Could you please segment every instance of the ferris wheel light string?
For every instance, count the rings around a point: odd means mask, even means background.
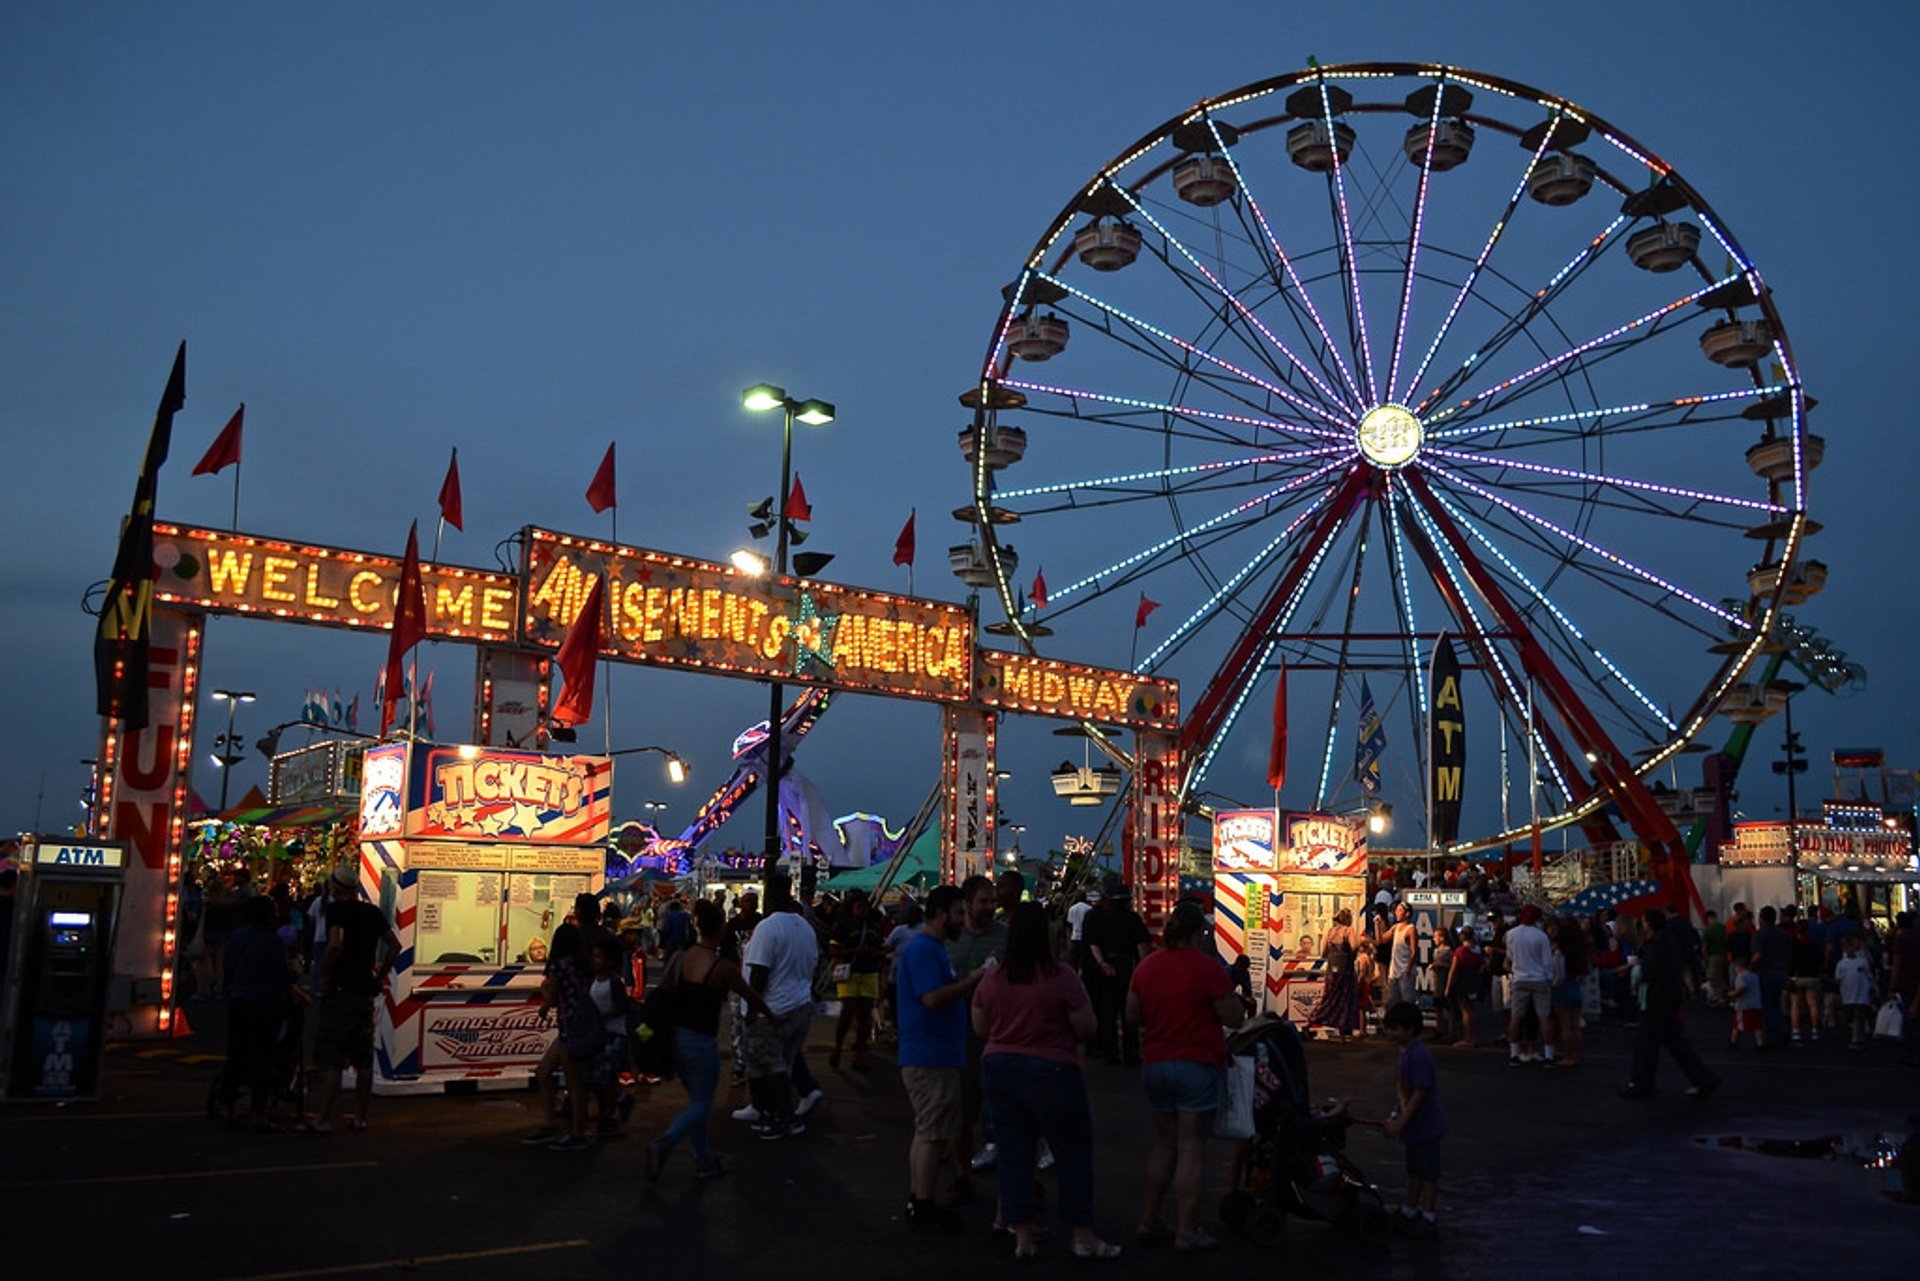
[[[1395,593],[1399,599],[1397,603],[1404,618],[1409,647],[1417,646],[1417,624],[1411,591],[1404,588],[1413,581],[1408,577],[1402,532],[1400,528],[1400,485],[1395,477],[1390,476],[1386,494],[1388,518],[1387,524],[1391,537],[1391,554],[1402,589]],[[1410,666],[1414,673],[1419,707],[1427,707],[1424,674],[1416,660]]]
[[[1623,335],[1658,321],[1729,281],[1720,280],[1673,300],[1650,312],[1593,338],[1500,383],[1435,415],[1431,422],[1436,424],[1491,397],[1520,385],[1555,367],[1604,345]]]
[[[1315,447],[1292,452],[1270,453],[1237,460],[1226,460],[1044,485],[996,491],[995,497],[1007,501],[1086,489],[1097,489],[1148,480],[1159,480],[1270,463],[1290,462],[1336,454],[1351,456],[1351,447],[1344,443]]]
[[[1017,390],[1055,396],[1065,399],[1083,399],[1130,408],[1148,410],[1189,418],[1232,423],[1249,427],[1291,431],[1329,441],[1351,441],[1351,423],[1347,429],[1309,426],[1303,423],[1289,423],[1277,418],[1232,414],[1064,386],[1009,379],[999,385]]]
[[[1149,334],[1182,351],[1187,351],[1188,355],[1197,355],[1212,365],[1217,365],[1226,371],[1247,380],[1265,392],[1270,392],[1311,417],[1333,421],[1343,412],[1352,415],[1352,407],[1346,405],[1316,378],[1302,366],[1302,372],[1312,378],[1314,384],[1326,392],[1333,403],[1315,403],[1295,392],[1251,373],[1199,346],[1195,346],[1183,338],[1179,338],[1157,325],[1153,325],[1115,305],[1096,298],[1084,290],[1055,275],[1044,275],[1043,279],[1050,284],[1056,284],[1083,302],[1135,327],[1145,334]],[[1285,352],[1298,368],[1301,361],[1290,351]],[[1148,221],[1152,221],[1152,215],[1146,215]],[[1281,350],[1286,350],[1283,343]],[[1265,328],[1261,328],[1261,332],[1265,332]],[[1159,223],[1153,223],[1158,227]]]
[[[1218,277],[1164,224],[1131,193],[1122,188],[1117,188],[1139,216],[1149,224],[1199,272],[1245,320],[1265,338],[1322,393],[1329,404],[1337,406],[1344,404],[1341,396],[1319,378],[1315,371],[1299,358],[1284,341],[1267,327],[1225,282]]]
[[[1432,111],[1429,122],[1426,147],[1423,153],[1415,205],[1409,240],[1408,264],[1404,276],[1387,382],[1389,397],[1397,384],[1417,266],[1432,171],[1431,166],[1447,78],[1443,72],[1436,81]]]
[[[1534,599],[1547,609],[1566,631],[1577,640],[1623,685],[1649,710],[1666,731],[1673,732],[1679,727],[1663,710],[1622,671],[1616,663],[1586,636],[1543,590],[1539,587],[1462,511],[1437,492],[1435,498],[1451,517],[1497,559]]]
[[[1346,465],[1348,459],[1338,458],[1325,466],[1289,481],[1217,514],[1198,524],[1146,548],[1049,595],[1050,599],[1063,599],[1096,584],[1100,578],[1115,574],[1171,548],[1206,530],[1226,522],[1288,491],[1308,484],[1338,467]]]
[[[1406,505],[1422,529],[1443,571],[1453,586],[1455,593],[1478,635],[1487,636],[1487,630],[1472,604],[1472,595],[1456,572],[1445,541],[1418,503],[1411,502]],[[1489,642],[1483,651],[1504,686],[1514,707],[1530,706],[1531,702],[1508,667],[1506,658]],[[1531,719],[1522,738],[1531,738],[1539,749],[1538,759],[1545,760],[1564,796],[1571,797],[1572,793],[1553,753],[1548,750],[1544,738]]]
[[[1410,400],[1436,354],[1495,247],[1509,225],[1525,190],[1528,178],[1549,145],[1559,120],[1557,116],[1549,125],[1509,197],[1506,208],[1492,229],[1475,262],[1455,296],[1428,350],[1408,382],[1402,401]]]
[[[1427,440],[1456,440],[1482,434],[1592,420],[1596,426],[1601,418],[1639,413],[1658,408],[1687,408],[1730,400],[1755,398],[1768,394],[1767,388],[1742,388],[1729,391],[1685,396],[1662,402],[1642,402],[1592,408],[1556,414],[1531,416],[1489,423],[1472,421],[1447,429],[1426,431]]]
[[[1443,467],[1433,466],[1431,472],[1449,480],[1458,487],[1485,499],[1593,554],[1732,624],[1743,628],[1748,625],[1737,615],[1690,592],[1625,558],[1475,483],[1463,475]]]
[[[1355,253],[1351,218],[1345,192],[1344,169],[1339,152],[1325,76],[1320,76],[1319,83],[1323,122],[1326,128],[1332,162],[1333,182],[1340,215],[1350,296],[1357,331],[1359,364],[1365,376],[1370,401],[1378,401],[1378,386],[1371,359],[1370,347],[1359,283],[1360,273]]]
[[[1290,257],[1281,246],[1267,219],[1263,209],[1251,192],[1232,152],[1225,144],[1213,119],[1209,115],[1208,123],[1237,184],[1270,246],[1284,268],[1287,276],[1325,344],[1327,352],[1332,358],[1343,382],[1356,402],[1363,398],[1352,373],[1339,353],[1338,346],[1314,304]]]
[[[991,382],[999,372],[1006,345],[1008,335],[1026,292],[1027,285],[1033,277],[1033,271],[1031,267],[1023,271],[1015,286],[1013,294],[1005,310],[982,376],[983,383]],[[987,403],[983,397],[983,404]]]
[[[1311,502],[1268,544],[1257,552],[1168,635],[1136,667],[1136,673],[1150,671],[1159,657],[1204,618],[1213,612],[1218,603],[1262,564],[1275,551],[1291,538],[1303,522],[1321,509],[1331,491],[1326,491]]]
[[[1591,473],[1504,457],[1429,446],[1422,449],[1423,456],[1436,456],[1466,465],[1505,468],[1555,476],[1590,484],[1609,486],[1625,490],[1641,490],[1673,497],[1742,508],[1770,515],[1785,514],[1789,509],[1776,504],[1620,477]]]

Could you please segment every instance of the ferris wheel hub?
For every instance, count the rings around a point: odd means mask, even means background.
[[[1404,466],[1415,458],[1424,439],[1424,428],[1419,418],[1410,410],[1398,404],[1386,403],[1371,409],[1360,420],[1356,433],[1358,446],[1363,456],[1372,464],[1383,469],[1394,469]]]

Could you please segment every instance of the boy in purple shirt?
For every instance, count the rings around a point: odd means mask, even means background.
[[[1387,1138],[1399,1138],[1406,1146],[1407,1191],[1400,1226],[1413,1236],[1435,1235],[1438,1183],[1441,1171],[1441,1140],[1448,1131],[1448,1122],[1438,1097],[1436,1068],[1433,1058],[1422,1040],[1423,1027],[1420,1009],[1411,1002],[1398,1002],[1387,1009],[1382,1028],[1398,1050],[1397,1073],[1399,1108],[1383,1126]]]

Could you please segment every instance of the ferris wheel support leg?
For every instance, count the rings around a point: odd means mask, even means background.
[[[1355,466],[1343,477],[1303,545],[1273,587],[1195,703],[1181,730],[1179,750],[1187,769],[1200,759],[1204,748],[1221,729],[1235,693],[1254,675],[1249,669],[1258,662],[1263,649],[1286,606],[1323,551],[1350,516],[1354,503],[1365,496],[1367,468]]]
[[[1533,677],[1575,739],[1575,744],[1593,763],[1593,780],[1619,807],[1638,838],[1649,847],[1651,872],[1670,901],[1677,896],[1693,911],[1700,902],[1687,871],[1684,843],[1670,817],[1661,810],[1638,775],[1633,772],[1596,718],[1589,712],[1519,611],[1477,557],[1417,471],[1405,472],[1407,488],[1445,539],[1465,574],[1511,637],[1527,673]]]

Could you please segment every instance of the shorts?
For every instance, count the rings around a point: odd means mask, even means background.
[[[1794,976],[1788,980],[1789,991],[1818,993],[1821,989],[1822,980],[1817,976]]]
[[[1578,1009],[1584,1004],[1583,979],[1573,978],[1552,987],[1551,999],[1554,1006],[1561,1009]]]
[[[1733,1029],[1736,1033],[1744,1031],[1757,1032],[1763,1031],[1765,1026],[1764,1013],[1760,1008],[1739,1009],[1734,1012]]]
[[[1442,1173],[1441,1150],[1441,1140],[1436,1138],[1406,1143],[1406,1170],[1408,1178],[1438,1183]]]
[[[1223,1094],[1224,1072],[1222,1068],[1190,1060],[1174,1059],[1145,1064],[1142,1075],[1150,1107],[1157,1113],[1182,1112],[1212,1112],[1219,1108]]]
[[[789,1073],[793,1061],[803,1049],[806,1035],[811,1025],[812,1007],[810,1003],[770,1018],[753,1019],[749,1022],[747,1038],[747,1072],[753,1079]]]
[[[918,1142],[947,1142],[960,1137],[964,1129],[961,1102],[961,1069],[954,1067],[931,1067],[902,1065],[901,1073],[914,1113],[914,1139]]]
[[[836,983],[836,996],[841,1000],[854,999],[876,1000],[879,994],[879,973],[852,973],[847,980]]]
[[[346,1065],[363,1072],[371,1069],[374,996],[336,992],[324,995],[320,1002],[314,1053],[316,1066],[322,1070],[336,1072]]]
[[[1509,1005],[1512,1019],[1523,1019],[1530,1008],[1543,1020],[1551,1017],[1550,984],[1544,981],[1527,981],[1513,980],[1510,985]]]

